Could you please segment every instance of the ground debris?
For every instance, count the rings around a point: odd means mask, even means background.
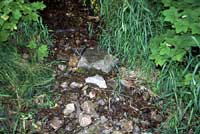
[[[109,55],[104,51],[98,49],[97,42],[99,30],[98,28],[99,16],[91,16],[88,9],[75,0],[66,0],[61,4],[52,5],[47,2],[47,8],[45,9],[43,14],[45,23],[54,31],[55,41],[54,45],[52,49],[54,52],[53,59],[59,61],[58,65],[55,65],[56,84],[54,88],[55,93],[56,107],[41,110],[38,114],[37,121],[42,122],[40,131],[43,133],[52,133],[52,129],[54,133],[87,134],[101,133],[104,134],[122,134],[129,133],[138,134],[148,132],[147,129],[157,128],[164,119],[159,108],[154,106],[152,100],[157,97],[150,89],[143,79],[138,78],[138,73],[133,71],[127,72],[126,68],[122,67],[118,70],[121,73],[117,74],[114,67],[118,64],[118,59],[111,55]],[[93,36],[89,36],[88,28],[89,24],[93,24]],[[115,77],[120,74],[120,79]],[[81,69],[86,67],[86,70]]]

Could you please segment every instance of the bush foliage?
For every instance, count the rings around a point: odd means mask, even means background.
[[[30,3],[25,0],[1,0],[0,5],[0,42],[7,41],[9,36],[9,35],[13,33],[13,31],[17,30],[18,25],[20,21],[24,22],[37,21],[39,16],[37,13],[38,10],[41,10],[45,8],[45,5],[40,2],[36,2]]]

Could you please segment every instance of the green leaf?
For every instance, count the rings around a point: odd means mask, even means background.
[[[33,2],[31,5],[31,7],[35,10],[41,10],[47,7],[41,2]]]
[[[192,73],[189,73],[185,75],[184,78],[184,85],[190,85],[190,84],[192,80],[192,75],[193,77]]]
[[[174,7],[169,7],[171,8],[163,11],[163,16],[164,14],[165,18],[164,20],[172,23],[177,20],[180,16],[178,13],[178,9],[177,9]]]
[[[192,30],[192,34],[200,34],[200,23],[194,23],[190,25],[190,27]]]
[[[9,32],[7,31],[0,31],[0,42],[4,42],[8,40],[9,34]]]
[[[37,51],[38,55],[38,57],[41,61],[42,60],[46,57],[48,57],[48,49],[47,45],[42,44],[38,49]]]
[[[157,55],[157,58],[155,60],[156,65],[158,65],[162,66],[167,62],[167,58],[166,58],[163,56],[161,56]]]
[[[13,17],[15,20],[19,20],[20,19],[22,15],[20,11],[20,10],[17,9],[12,12],[13,16]]]
[[[37,45],[35,42],[36,41],[31,40],[28,45],[27,47],[31,49],[36,49]]]
[[[188,22],[181,19],[180,19],[175,22],[174,23],[174,28],[176,29],[176,33],[181,33],[182,32],[186,33],[188,30],[190,24]]]
[[[167,45],[167,43],[161,43],[160,48],[159,47],[160,51],[159,54],[162,55],[170,55],[171,54],[171,50]]]
[[[178,61],[181,62],[181,60],[182,62],[184,55],[185,57],[186,51],[182,49],[176,49],[178,50],[175,49],[173,53],[176,55],[172,56],[172,60],[174,61]]]

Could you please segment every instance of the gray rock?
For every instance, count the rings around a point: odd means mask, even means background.
[[[83,87],[83,84],[75,82],[72,82],[70,85],[70,86],[72,89],[79,88]]]
[[[81,107],[84,112],[84,113],[91,114],[92,114],[96,112],[95,109],[95,108],[94,104],[90,101],[85,101],[82,105],[81,103]]]
[[[106,82],[103,77],[99,75],[94,75],[96,76],[89,77],[85,79],[85,82],[88,83],[94,84],[98,86],[100,88],[107,88]]]
[[[69,115],[71,113],[75,111],[75,105],[72,103],[66,105],[64,110],[63,111],[64,116],[65,115]]]
[[[78,66],[76,67],[80,67],[88,69],[92,68],[103,71],[103,72],[108,73],[111,71],[114,66],[118,64],[118,59],[115,57],[106,53],[106,52],[100,49],[99,51],[96,47],[95,49],[87,49],[85,53],[83,55],[79,61]]]
[[[106,105],[105,104],[105,101],[102,99],[101,99],[97,101],[97,105],[98,104],[102,106]]]
[[[63,82],[60,86],[63,88],[67,88],[68,87],[68,83],[67,82]]]
[[[136,125],[134,125],[133,132],[133,134],[140,134],[141,132],[140,133],[140,128]]]
[[[103,60],[100,60],[91,64],[92,67],[98,70],[100,70],[106,73],[109,73],[112,69],[118,62],[118,58],[117,60],[114,56],[110,55],[106,55]]]
[[[126,132],[132,132],[133,130],[133,122],[125,119],[124,119],[122,120],[121,121],[121,125],[122,129]]]
[[[122,132],[118,131],[113,131],[113,133],[111,134],[124,134]]]
[[[162,122],[163,119],[161,115],[156,113],[154,110],[152,113],[151,111],[151,119],[152,119],[158,122]]]
[[[89,126],[92,122],[92,119],[90,115],[88,115],[80,113],[79,118],[79,123],[81,127],[85,127]]]
[[[54,117],[53,120],[52,119],[50,125],[54,130],[58,130],[62,125],[63,123],[64,122],[57,117]]]
[[[67,68],[66,67],[65,65],[59,64],[58,67],[59,70],[63,71]]]
[[[87,60],[86,57],[82,56],[79,61],[77,66],[78,68],[82,67],[83,68],[90,69],[91,67],[91,66]]]
[[[89,94],[90,99],[92,99],[96,97],[96,93],[94,91],[90,91]]]
[[[101,116],[100,118],[101,122],[100,120],[101,124],[103,124],[109,120],[104,116]]]

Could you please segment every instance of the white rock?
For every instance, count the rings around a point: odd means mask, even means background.
[[[89,96],[91,100],[92,99],[96,97],[96,93],[94,91],[90,91],[92,92],[89,92]]]
[[[89,126],[92,122],[91,116],[90,115],[86,115],[81,113],[79,116],[79,122],[81,127],[85,127]]]
[[[60,65],[62,64],[58,65],[58,68],[62,71],[63,71],[67,68],[66,67],[65,65]]]
[[[131,121],[129,121],[125,119],[121,120],[122,125],[121,123],[121,125],[122,129],[126,132],[132,132],[133,130],[133,122]]]
[[[63,111],[64,116],[65,115],[69,115],[71,113],[75,111],[75,105],[72,103],[66,105],[64,110]]]
[[[60,86],[63,88],[67,88],[68,87],[68,83],[67,82],[63,82]]]
[[[100,120],[101,124],[103,124],[109,120],[104,116],[101,116],[100,118],[101,122]]]
[[[63,120],[62,122],[58,117],[54,117],[53,120],[51,120],[50,126],[55,130],[59,129],[62,125],[63,124]]]
[[[75,82],[72,82],[70,85],[70,87],[74,89],[76,88],[80,88],[84,85],[83,84]]]
[[[141,132],[140,133],[140,128],[136,125],[134,125],[133,134],[140,134]]]
[[[106,105],[105,104],[105,101],[103,99],[99,99],[101,100],[98,100],[97,104],[101,105],[102,106]]]
[[[85,79],[85,82],[88,83],[94,84],[101,88],[107,88],[106,82],[105,81],[103,77],[99,75],[94,75],[96,76],[89,77]]]
[[[111,134],[122,134],[122,132],[118,131],[113,131],[113,133]]]
[[[88,114],[92,114],[95,113],[95,108],[94,104],[90,101],[85,101],[82,105],[81,103],[81,107],[84,112]]]

